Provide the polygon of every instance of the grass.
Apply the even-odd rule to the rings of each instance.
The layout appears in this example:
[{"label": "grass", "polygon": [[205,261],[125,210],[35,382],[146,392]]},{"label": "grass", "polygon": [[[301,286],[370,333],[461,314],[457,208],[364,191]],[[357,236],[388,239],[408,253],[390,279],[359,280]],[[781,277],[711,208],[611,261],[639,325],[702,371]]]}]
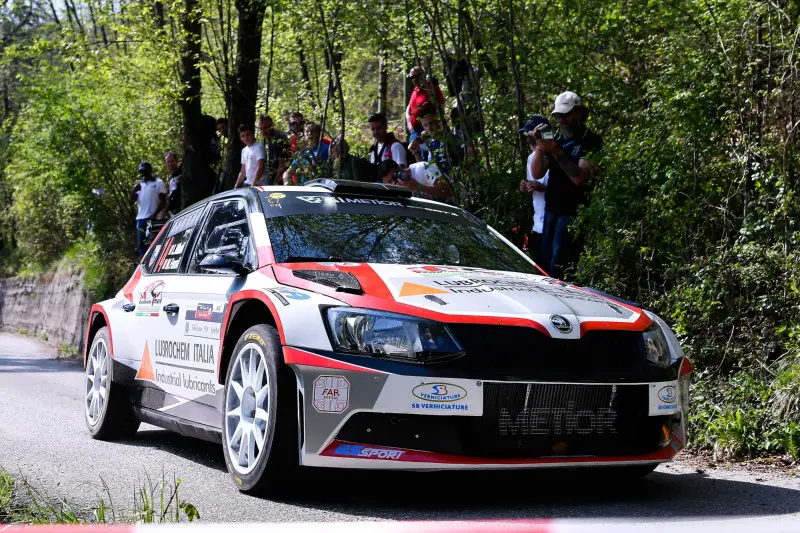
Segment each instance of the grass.
[{"label": "grass", "polygon": [[35,488],[23,477],[17,480],[7,472],[0,470],[0,524],[117,524],[134,523],[139,524],[191,522],[200,518],[199,513],[193,504],[180,499],[179,488],[184,479],[173,476],[170,482],[162,472],[161,480],[153,480],[147,472],[139,481],[133,495],[133,505],[130,509],[116,507],[111,497],[111,492],[105,481],[101,477],[96,505],[86,507],[80,507],[61,499],[46,496],[39,490]]}]

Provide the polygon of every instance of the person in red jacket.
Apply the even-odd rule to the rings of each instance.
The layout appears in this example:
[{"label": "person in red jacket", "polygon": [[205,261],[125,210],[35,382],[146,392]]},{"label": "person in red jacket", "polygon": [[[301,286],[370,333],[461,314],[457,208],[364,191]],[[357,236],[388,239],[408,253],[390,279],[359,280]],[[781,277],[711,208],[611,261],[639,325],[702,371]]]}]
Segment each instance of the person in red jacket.
[{"label": "person in red jacket", "polygon": [[432,80],[426,80],[425,71],[419,66],[415,66],[410,70],[408,74],[415,86],[406,109],[405,113],[410,133],[408,140],[410,144],[423,130],[420,120],[420,114],[422,110],[429,107],[434,104],[434,97],[439,106],[443,106],[445,102],[444,96],[438,85],[434,84]]}]

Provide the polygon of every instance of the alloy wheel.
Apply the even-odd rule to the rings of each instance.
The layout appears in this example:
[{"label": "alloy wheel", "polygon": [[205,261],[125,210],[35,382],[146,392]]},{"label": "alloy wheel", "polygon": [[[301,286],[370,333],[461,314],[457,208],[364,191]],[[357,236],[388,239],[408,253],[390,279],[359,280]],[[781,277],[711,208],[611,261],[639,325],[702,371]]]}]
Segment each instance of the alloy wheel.
[{"label": "alloy wheel", "polygon": [[269,379],[265,355],[261,348],[254,344],[246,344],[234,360],[226,395],[225,422],[227,449],[231,462],[239,474],[246,474],[252,471],[264,450],[269,424]]},{"label": "alloy wheel", "polygon": [[97,425],[102,415],[108,397],[108,366],[110,362],[108,355],[108,349],[105,339],[100,338],[93,346],[89,358],[86,369],[86,388],[85,405],[86,415],[91,426]]}]

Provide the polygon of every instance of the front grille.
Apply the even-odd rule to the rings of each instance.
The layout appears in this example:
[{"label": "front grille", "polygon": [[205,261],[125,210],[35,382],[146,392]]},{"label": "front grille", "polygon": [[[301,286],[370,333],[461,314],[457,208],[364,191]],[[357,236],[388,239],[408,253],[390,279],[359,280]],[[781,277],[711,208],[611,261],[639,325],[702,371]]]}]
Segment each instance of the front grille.
[{"label": "front grille", "polygon": [[581,339],[555,339],[535,329],[525,327],[464,324],[447,324],[467,354],[454,363],[454,367],[491,379],[508,380],[520,380],[606,382],[632,382],[661,381],[678,378],[669,376],[675,369],[661,369],[647,363],[641,332],[600,330],[587,332]]},{"label": "front grille", "polygon": [[482,417],[444,416],[359,413],[350,418],[337,436],[339,440],[483,458],[531,458],[551,456],[603,456],[642,455],[656,451],[663,436],[662,426],[669,423],[670,416],[648,417],[648,385],[521,383],[489,383],[484,383],[484,408]]},{"label": "front grille", "polygon": [[524,451],[535,456],[560,455],[633,455],[655,451],[659,441],[662,421],[648,415],[648,385],[485,383],[484,388],[484,414],[477,423],[477,431],[471,436],[468,447],[482,452],[503,454]]}]

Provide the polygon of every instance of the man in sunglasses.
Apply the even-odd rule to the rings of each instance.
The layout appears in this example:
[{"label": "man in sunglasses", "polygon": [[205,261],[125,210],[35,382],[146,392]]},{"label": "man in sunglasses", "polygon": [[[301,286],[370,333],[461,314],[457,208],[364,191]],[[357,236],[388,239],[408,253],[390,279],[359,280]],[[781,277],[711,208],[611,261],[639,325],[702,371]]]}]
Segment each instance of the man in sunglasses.
[{"label": "man in sunglasses", "polygon": [[550,124],[542,124],[533,129],[537,140],[532,166],[533,179],[542,179],[549,170],[549,176],[545,194],[545,213],[539,262],[543,269],[553,278],[562,278],[566,267],[577,260],[579,251],[569,227],[580,206],[587,202],[586,183],[590,179],[594,166],[589,160],[602,149],[603,142],[600,136],[588,129],[585,124],[589,113],[576,93],[568,91],[557,96],[552,114],[559,121],[561,133],[552,138],[543,137],[540,133],[548,128]]}]

